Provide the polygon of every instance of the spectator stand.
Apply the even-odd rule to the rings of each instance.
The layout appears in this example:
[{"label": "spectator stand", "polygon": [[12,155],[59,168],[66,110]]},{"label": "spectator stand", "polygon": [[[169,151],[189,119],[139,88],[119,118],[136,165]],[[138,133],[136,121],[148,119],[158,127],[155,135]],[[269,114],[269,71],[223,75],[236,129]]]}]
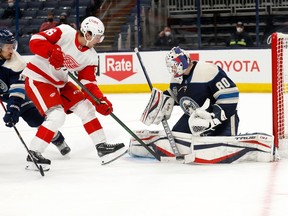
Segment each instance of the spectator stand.
[{"label": "spectator stand", "polygon": [[[233,0],[229,1],[221,0],[168,0],[167,5],[168,22],[171,23],[172,28],[177,29],[179,38],[186,38],[184,45],[188,47],[202,48],[209,47],[223,47],[225,41],[233,30],[234,26],[237,21],[241,21],[245,23],[245,29],[252,37],[256,46],[267,46],[266,42],[264,38],[271,32],[266,29],[273,29],[275,24],[277,25],[284,26],[285,22],[277,22],[281,16],[285,16],[287,21],[288,0],[281,1],[273,0]],[[200,44],[194,40],[188,41],[187,38],[197,38],[200,32]],[[197,13],[202,16],[197,18]],[[200,7],[196,7],[199,2]],[[197,8],[201,8],[198,13]],[[200,21],[198,26],[198,20]]]},{"label": "spectator stand", "polygon": [[[31,35],[38,32],[40,26],[47,17],[47,11],[53,10],[56,19],[59,19],[61,13],[65,11],[68,15],[67,19],[75,23],[77,22],[76,17],[76,8],[75,0],[22,0],[18,2],[18,6],[22,12],[22,16],[19,20],[19,28],[17,32],[19,36],[19,52],[22,54],[31,54],[29,49],[28,42]],[[81,20],[86,16],[86,10],[89,6],[91,1],[89,0],[78,0],[79,4],[79,16]],[[5,27],[12,31],[16,35],[16,31],[15,20],[9,20],[0,20],[0,27]],[[1,5],[0,16],[7,4],[7,1],[2,0],[0,4]]]}]

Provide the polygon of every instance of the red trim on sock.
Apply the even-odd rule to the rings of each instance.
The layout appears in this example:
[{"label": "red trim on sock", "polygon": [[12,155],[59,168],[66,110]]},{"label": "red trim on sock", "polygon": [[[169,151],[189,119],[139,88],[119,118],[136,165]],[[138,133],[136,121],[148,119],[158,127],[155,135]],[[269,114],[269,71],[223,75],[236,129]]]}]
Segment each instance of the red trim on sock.
[{"label": "red trim on sock", "polygon": [[98,119],[99,118],[96,118],[92,120],[83,125],[87,133],[90,134],[100,129],[102,129],[102,127]]},{"label": "red trim on sock", "polygon": [[41,125],[38,129],[37,133],[36,134],[37,137],[43,140],[48,143],[50,143],[53,138],[54,134],[54,132],[48,129]]}]

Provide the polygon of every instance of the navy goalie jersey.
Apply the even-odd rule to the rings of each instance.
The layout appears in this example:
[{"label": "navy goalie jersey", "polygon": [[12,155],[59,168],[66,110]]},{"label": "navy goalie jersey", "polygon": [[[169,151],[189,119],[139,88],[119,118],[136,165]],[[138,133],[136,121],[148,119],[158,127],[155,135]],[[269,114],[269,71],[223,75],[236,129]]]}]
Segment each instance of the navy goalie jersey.
[{"label": "navy goalie jersey", "polygon": [[[187,101],[188,101],[193,110],[202,106],[208,97],[210,100],[210,105],[207,111],[209,112],[213,112],[213,105],[218,105],[225,112],[228,122],[222,124],[219,128],[219,133],[217,134],[217,128],[215,135],[236,135],[231,130],[235,129],[230,127],[238,127],[237,105],[239,97],[239,91],[235,84],[220,67],[212,63],[200,62],[193,62],[194,64],[189,75],[184,75],[178,78],[172,78],[168,92],[181,107],[184,111],[188,109],[184,106],[187,106]],[[187,120],[189,116],[187,112],[176,124],[173,129],[174,131],[185,132],[190,132],[189,128],[187,124]],[[231,121],[231,117],[236,117],[235,121],[237,124],[234,126],[228,126],[231,128],[227,128],[227,124]]]}]

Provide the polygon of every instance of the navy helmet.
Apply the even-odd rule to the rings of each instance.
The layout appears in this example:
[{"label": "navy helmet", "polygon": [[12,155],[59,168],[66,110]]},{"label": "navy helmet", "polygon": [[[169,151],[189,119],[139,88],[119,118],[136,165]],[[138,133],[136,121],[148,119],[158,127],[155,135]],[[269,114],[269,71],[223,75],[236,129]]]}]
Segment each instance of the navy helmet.
[{"label": "navy helmet", "polygon": [[13,44],[13,49],[16,50],[17,48],[18,43],[17,42],[13,34],[10,30],[6,29],[0,29],[0,48],[2,49],[5,44]]}]

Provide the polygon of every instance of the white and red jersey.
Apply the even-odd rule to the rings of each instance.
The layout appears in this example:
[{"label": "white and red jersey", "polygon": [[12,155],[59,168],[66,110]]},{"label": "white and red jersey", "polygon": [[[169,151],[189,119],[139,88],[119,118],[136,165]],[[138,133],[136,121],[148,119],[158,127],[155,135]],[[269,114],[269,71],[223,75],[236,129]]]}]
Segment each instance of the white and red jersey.
[{"label": "white and red jersey", "polygon": [[76,30],[70,26],[65,24],[61,25],[33,35],[31,38],[29,45],[30,45],[30,49],[35,55],[31,59],[27,66],[23,72],[23,74],[33,80],[51,84],[59,88],[63,87],[68,80],[68,74],[62,70],[56,70],[49,62],[49,53],[54,44],[60,46],[62,51],[64,54],[64,66],[71,71],[78,71],[78,79],[84,84],[91,83],[96,84],[96,74],[95,69],[98,64],[98,56],[96,52],[93,48],[83,47],[78,41],[77,35],[78,35]]}]

